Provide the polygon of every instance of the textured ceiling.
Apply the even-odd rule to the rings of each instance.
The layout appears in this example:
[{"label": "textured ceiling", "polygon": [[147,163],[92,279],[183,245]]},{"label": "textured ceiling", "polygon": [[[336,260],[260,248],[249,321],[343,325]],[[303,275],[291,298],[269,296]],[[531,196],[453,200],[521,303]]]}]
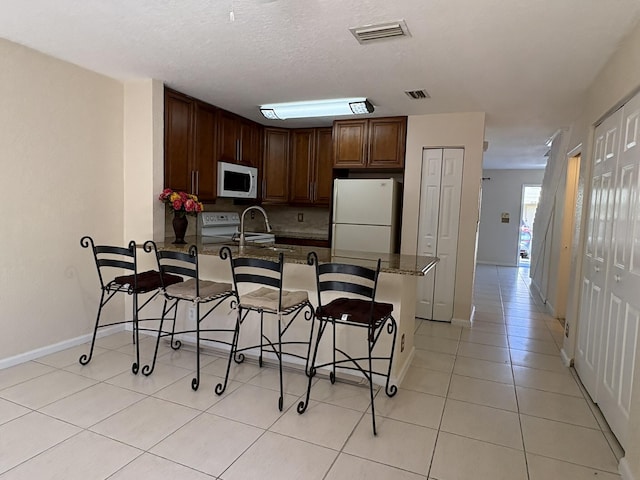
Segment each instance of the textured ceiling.
[{"label": "textured ceiling", "polygon": [[[539,168],[545,165],[546,140],[558,129],[568,125],[579,115],[584,92],[627,32],[640,20],[640,0],[157,0],[2,0],[0,36],[117,79],[155,78],[172,87],[267,125],[306,126],[329,124],[331,120],[265,121],[256,106],[267,103],[365,95],[376,106],[375,116],[484,111],[487,115],[485,168]],[[349,27],[405,19],[412,37],[362,45],[349,33]],[[425,88],[432,97],[427,100],[410,100],[403,91]],[[229,20],[233,9],[235,21]]]}]

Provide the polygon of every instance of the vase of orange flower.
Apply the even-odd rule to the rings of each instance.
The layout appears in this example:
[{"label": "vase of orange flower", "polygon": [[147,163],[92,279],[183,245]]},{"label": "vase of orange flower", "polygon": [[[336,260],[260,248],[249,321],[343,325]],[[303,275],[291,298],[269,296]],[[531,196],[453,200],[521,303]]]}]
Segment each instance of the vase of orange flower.
[{"label": "vase of orange flower", "polygon": [[178,192],[172,190],[166,187],[159,196],[159,200],[168,205],[174,214],[172,225],[174,230],[175,238],[174,244],[187,244],[184,239],[188,225],[187,215],[196,215],[203,210],[203,205],[198,200],[197,196],[180,191]]}]

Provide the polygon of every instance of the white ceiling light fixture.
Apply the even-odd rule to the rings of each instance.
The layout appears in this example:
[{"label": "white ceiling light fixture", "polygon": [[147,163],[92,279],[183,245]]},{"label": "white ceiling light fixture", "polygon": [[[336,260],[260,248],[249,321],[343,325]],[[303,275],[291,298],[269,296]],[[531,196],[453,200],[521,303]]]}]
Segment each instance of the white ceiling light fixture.
[{"label": "white ceiling light fixture", "polygon": [[265,118],[273,120],[282,120],[300,118],[367,114],[374,112],[374,107],[365,97],[359,97],[355,98],[346,98],[310,101],[260,105],[260,111]]}]

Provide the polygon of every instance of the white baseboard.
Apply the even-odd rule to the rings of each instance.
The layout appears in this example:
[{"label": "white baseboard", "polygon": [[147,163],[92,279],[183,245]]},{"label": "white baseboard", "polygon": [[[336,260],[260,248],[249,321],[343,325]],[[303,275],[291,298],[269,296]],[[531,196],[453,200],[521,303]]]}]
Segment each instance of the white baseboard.
[{"label": "white baseboard", "polygon": [[[0,359],[0,370],[7,368],[32,360],[48,355],[79,345],[90,342],[92,338],[92,333],[81,336],[60,342],[55,344],[42,347],[7,358]],[[124,330],[122,324],[101,329],[97,332],[97,338],[116,333]]]},{"label": "white baseboard", "polygon": [[620,461],[619,463],[618,470],[621,476],[622,480],[636,480],[636,478],[631,471],[629,464],[625,457],[623,457]]},{"label": "white baseboard", "polygon": [[561,354],[562,361],[565,366],[569,368],[573,365],[573,358],[569,357],[563,347],[560,352]]}]

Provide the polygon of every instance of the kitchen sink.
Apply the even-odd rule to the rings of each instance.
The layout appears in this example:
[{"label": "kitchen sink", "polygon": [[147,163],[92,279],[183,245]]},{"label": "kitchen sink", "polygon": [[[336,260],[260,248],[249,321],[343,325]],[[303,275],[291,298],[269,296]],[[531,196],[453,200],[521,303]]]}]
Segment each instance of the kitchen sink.
[{"label": "kitchen sink", "polygon": [[259,248],[276,252],[293,252],[295,251],[295,247],[290,246],[268,245],[261,245]]}]

